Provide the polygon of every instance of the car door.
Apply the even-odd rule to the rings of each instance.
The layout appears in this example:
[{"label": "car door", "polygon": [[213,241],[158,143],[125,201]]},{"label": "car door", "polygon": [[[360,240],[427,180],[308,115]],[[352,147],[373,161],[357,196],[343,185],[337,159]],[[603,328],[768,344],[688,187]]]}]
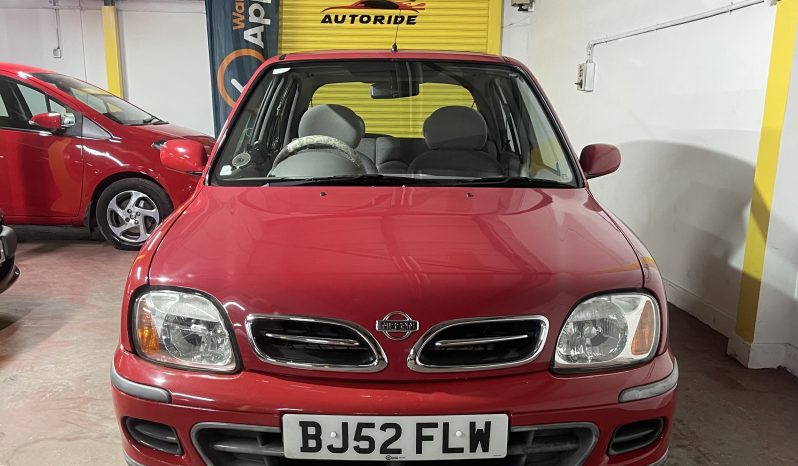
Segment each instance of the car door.
[{"label": "car door", "polygon": [[[81,202],[83,175],[83,157],[80,136],[83,117],[73,109],[31,86],[6,76],[0,76],[0,165],[0,204],[10,219],[17,217],[35,218],[78,217]],[[29,120],[34,114],[51,112],[74,116],[76,125],[54,133],[35,126]]]}]

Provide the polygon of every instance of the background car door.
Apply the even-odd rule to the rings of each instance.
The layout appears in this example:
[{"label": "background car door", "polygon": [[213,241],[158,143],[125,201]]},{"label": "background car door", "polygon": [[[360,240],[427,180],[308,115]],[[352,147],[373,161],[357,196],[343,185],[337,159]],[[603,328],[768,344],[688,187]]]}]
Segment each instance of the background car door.
[{"label": "background car door", "polygon": [[[13,79],[0,76],[0,206],[5,210],[7,217],[74,217],[78,215],[82,196],[83,166],[82,144],[80,139],[82,116],[72,109],[51,98],[41,91]],[[32,115],[49,112],[74,115],[77,124],[55,134],[37,127],[29,122]]]}]

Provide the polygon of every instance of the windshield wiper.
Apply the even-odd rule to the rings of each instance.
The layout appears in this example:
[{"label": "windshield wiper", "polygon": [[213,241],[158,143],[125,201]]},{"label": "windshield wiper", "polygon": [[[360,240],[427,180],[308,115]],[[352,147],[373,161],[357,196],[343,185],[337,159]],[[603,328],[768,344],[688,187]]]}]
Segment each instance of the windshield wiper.
[{"label": "windshield wiper", "polygon": [[161,124],[166,124],[167,122],[155,116],[149,116],[151,117],[145,119],[141,121],[140,125]]},{"label": "windshield wiper", "polygon": [[472,186],[476,187],[483,186],[517,188],[572,188],[576,187],[572,183],[568,183],[552,180],[540,179],[524,177],[490,177],[488,178],[477,178],[465,180],[450,180],[448,184],[455,186]]},{"label": "windshield wiper", "polygon": [[337,186],[386,186],[439,185],[447,183],[442,180],[422,180],[413,178],[398,176],[389,176],[377,174],[364,174],[362,175],[321,177],[298,179],[286,178],[270,180],[263,186],[306,186],[310,185]]},{"label": "windshield wiper", "polygon": [[254,186],[260,185],[265,186],[425,186],[458,187],[496,187],[519,188],[574,188],[574,185],[557,181],[541,179],[510,177],[473,178],[464,179],[440,178],[423,178],[374,174],[302,178],[276,178],[272,179],[259,177],[231,179],[224,181],[243,183]]}]

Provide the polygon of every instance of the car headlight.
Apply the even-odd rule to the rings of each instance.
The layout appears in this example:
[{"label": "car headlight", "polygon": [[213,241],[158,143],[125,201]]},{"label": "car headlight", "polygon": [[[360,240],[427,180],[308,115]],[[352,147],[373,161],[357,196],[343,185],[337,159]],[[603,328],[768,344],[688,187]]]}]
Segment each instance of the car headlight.
[{"label": "car headlight", "polygon": [[656,350],[660,332],[660,312],[656,300],[651,296],[640,293],[618,293],[593,297],[579,304],[573,311],[563,327],[557,342],[553,369],[567,370],[594,369],[618,367],[639,363],[650,359]]},{"label": "car headlight", "polygon": [[196,293],[171,290],[150,290],[139,296],[134,303],[132,337],[136,349],[139,355],[148,360],[168,365],[203,370],[230,372],[236,369],[236,360],[230,335],[218,308],[208,298]]}]

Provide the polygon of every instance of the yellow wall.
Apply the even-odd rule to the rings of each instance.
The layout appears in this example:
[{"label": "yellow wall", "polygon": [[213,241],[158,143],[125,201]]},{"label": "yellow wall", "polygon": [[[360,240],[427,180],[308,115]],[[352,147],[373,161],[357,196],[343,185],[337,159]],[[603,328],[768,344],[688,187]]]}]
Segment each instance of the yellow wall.
[{"label": "yellow wall", "polygon": [[[416,24],[399,26],[399,49],[410,50],[443,50],[500,53],[502,0],[422,0],[408,3],[412,5],[426,4],[420,12],[405,11],[401,13],[405,16],[417,15]],[[369,24],[321,24],[325,8],[351,4],[355,0],[290,0],[281,2],[280,21],[280,41],[279,46],[281,53],[315,50],[342,49],[380,49],[389,50],[393,42],[396,26]],[[354,9],[343,9],[326,12],[332,14],[347,15],[351,14],[386,15],[394,14],[396,10]]]},{"label": "yellow wall", "polygon": [[[364,9],[344,9],[322,12],[325,8],[352,4],[355,0],[290,0],[281,2],[280,25],[280,53],[333,49],[391,49],[397,29],[396,25],[372,24],[376,14],[386,16],[401,14],[406,18],[416,16],[414,25],[404,24],[398,27],[398,46],[400,50],[431,50],[466,51],[499,54],[501,41],[502,0],[422,0],[408,3],[412,6],[425,6],[419,12],[407,11]],[[349,107],[365,119],[367,132],[393,135],[399,137],[421,137],[423,121],[436,109],[448,105],[473,105],[473,98],[463,88],[439,84],[422,85],[420,96],[409,98],[375,101],[371,99],[368,84],[331,84],[319,90],[313,100],[313,105],[336,103]],[[322,24],[325,14],[346,16],[346,24]],[[371,24],[350,24],[352,14],[372,16]]]},{"label": "yellow wall", "polygon": [[370,98],[370,85],[365,83],[339,83],[321,87],[313,97],[312,105],[329,104],[340,104],[348,107],[364,119],[367,133],[384,134],[400,137],[421,138],[423,123],[429,115],[440,107],[454,105],[472,106],[474,102],[470,93],[462,87],[448,84],[433,83],[421,84],[419,95],[413,97],[375,101]]}]

